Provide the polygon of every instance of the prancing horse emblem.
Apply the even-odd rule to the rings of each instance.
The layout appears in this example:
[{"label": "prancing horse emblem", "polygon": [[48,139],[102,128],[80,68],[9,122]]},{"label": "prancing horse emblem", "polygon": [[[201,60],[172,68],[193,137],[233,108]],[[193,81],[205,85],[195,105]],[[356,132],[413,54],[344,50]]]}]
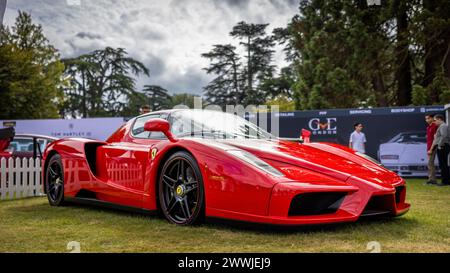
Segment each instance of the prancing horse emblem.
[{"label": "prancing horse emblem", "polygon": [[157,153],[158,149],[157,148],[153,148],[151,151],[151,159],[153,160],[155,157]]}]

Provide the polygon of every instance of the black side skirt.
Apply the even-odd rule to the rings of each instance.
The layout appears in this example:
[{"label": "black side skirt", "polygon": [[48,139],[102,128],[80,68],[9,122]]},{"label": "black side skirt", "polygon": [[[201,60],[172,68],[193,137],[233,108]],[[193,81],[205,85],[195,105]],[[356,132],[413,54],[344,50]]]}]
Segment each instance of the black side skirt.
[{"label": "black side skirt", "polygon": [[142,214],[149,215],[156,215],[158,211],[154,210],[150,210],[129,206],[119,205],[114,203],[103,201],[97,199],[89,198],[69,197],[65,197],[64,200],[71,203],[75,203],[79,204],[96,206],[115,210],[119,210],[129,212]]}]

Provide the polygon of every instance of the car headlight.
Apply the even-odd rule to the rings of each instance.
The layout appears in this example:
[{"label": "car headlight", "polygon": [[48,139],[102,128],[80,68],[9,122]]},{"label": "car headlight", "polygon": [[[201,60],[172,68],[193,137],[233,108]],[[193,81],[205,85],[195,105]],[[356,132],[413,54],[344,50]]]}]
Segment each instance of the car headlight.
[{"label": "car headlight", "polygon": [[363,153],[357,152],[356,153],[357,155],[362,157],[378,165],[382,166],[382,164],[377,160]]},{"label": "car headlight", "polygon": [[252,154],[248,152],[240,150],[228,150],[227,152],[250,164],[272,175],[279,177],[284,176],[282,173],[275,168],[259,158]]}]

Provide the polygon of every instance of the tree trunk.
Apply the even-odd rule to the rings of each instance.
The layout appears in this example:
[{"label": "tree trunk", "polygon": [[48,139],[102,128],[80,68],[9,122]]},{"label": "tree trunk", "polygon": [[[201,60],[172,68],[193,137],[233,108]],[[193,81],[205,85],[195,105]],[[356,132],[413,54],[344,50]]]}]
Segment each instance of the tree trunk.
[{"label": "tree trunk", "polygon": [[402,106],[411,104],[412,83],[411,70],[411,55],[409,50],[408,35],[408,19],[406,1],[397,0],[395,4],[396,4],[397,37],[397,43],[395,51],[396,53],[396,70],[395,77],[398,85],[396,94],[397,100],[398,105]]},{"label": "tree trunk", "polygon": [[87,100],[86,95],[87,97],[86,91],[85,74],[84,70],[82,73],[82,116],[83,118],[87,118],[87,107],[86,102]]},{"label": "tree trunk", "polygon": [[248,61],[247,66],[248,88],[248,92],[247,97],[252,96],[253,90],[252,83],[252,79],[251,62],[251,40],[249,35],[248,40],[248,50],[247,55]]},{"label": "tree trunk", "polygon": [[[433,81],[436,75],[437,70],[439,66],[441,58],[440,48],[437,44],[439,37],[433,37],[435,33],[434,29],[427,25],[425,25],[424,34],[426,35],[424,47],[425,51],[425,61],[424,59],[425,72],[422,84],[425,87],[429,86]],[[436,12],[437,1],[433,0],[423,0],[423,10],[428,10],[431,14]],[[439,93],[433,89],[433,92],[429,94],[430,98],[429,99],[431,103],[439,101]]]},{"label": "tree trunk", "polygon": [[386,96],[387,91],[386,88],[383,78],[382,74],[377,67],[375,75],[372,78],[372,84],[373,88],[375,91],[375,95],[378,107],[383,107],[388,106],[388,100]]}]

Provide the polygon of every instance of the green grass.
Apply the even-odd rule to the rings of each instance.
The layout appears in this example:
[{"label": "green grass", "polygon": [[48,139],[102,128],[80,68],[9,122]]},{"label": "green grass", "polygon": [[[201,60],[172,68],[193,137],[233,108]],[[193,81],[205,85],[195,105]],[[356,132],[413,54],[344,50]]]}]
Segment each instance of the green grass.
[{"label": "green grass", "polygon": [[0,202],[0,252],[67,252],[67,243],[71,241],[81,242],[81,252],[367,252],[367,242],[374,241],[381,243],[381,252],[450,252],[450,187],[424,186],[422,180],[408,180],[408,200],[412,205],[410,212],[398,218],[382,219],[321,227],[284,230],[265,228],[256,229],[227,224],[208,223],[198,227],[179,227],[168,223],[164,220],[154,216],[139,215],[92,207],[74,205],[66,207],[49,207],[46,198],[33,198]]}]

